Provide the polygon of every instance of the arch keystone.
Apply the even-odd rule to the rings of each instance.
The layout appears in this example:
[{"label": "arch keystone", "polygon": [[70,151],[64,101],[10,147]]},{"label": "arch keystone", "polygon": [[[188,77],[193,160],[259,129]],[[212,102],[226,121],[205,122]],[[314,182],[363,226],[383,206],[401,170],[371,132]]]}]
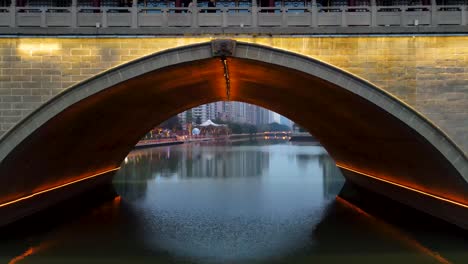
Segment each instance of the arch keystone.
[{"label": "arch keystone", "polygon": [[235,53],[236,46],[236,42],[235,40],[227,39],[219,39],[217,40],[212,40],[211,42],[212,52],[212,56],[215,57],[224,57],[233,56]]}]

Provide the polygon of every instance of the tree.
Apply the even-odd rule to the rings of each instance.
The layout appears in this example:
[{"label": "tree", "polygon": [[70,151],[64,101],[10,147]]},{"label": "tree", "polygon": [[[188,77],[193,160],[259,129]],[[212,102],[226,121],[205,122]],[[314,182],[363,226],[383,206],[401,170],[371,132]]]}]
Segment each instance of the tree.
[{"label": "tree", "polygon": [[294,130],[298,129],[296,130],[299,132],[309,132],[306,130],[298,124],[296,123],[294,123],[293,126]]},{"label": "tree", "polygon": [[253,134],[257,133],[257,127],[255,125],[249,124],[244,125],[246,126],[246,131],[243,133]]},{"label": "tree", "polygon": [[187,111],[186,112],[186,123],[188,124],[192,124],[193,120],[193,117],[192,112],[193,111],[189,110]]},{"label": "tree", "polygon": [[198,125],[200,125],[202,123],[201,118],[200,116],[196,116],[196,121],[194,122]]},{"label": "tree", "polygon": [[270,129],[270,131],[290,131],[290,128],[288,126],[280,124],[276,122],[275,122],[268,124],[268,125]]},{"label": "tree", "polygon": [[180,123],[180,121],[177,115],[175,115],[162,123],[159,127],[166,129],[172,130],[174,131],[183,129]]},{"label": "tree", "polygon": [[265,124],[260,127],[260,131],[276,131],[274,132],[283,131],[290,131],[290,129],[288,126],[280,124],[276,122],[272,122],[274,123]]},{"label": "tree", "polygon": [[241,134],[242,132],[242,128],[240,124],[236,123],[228,123],[228,126],[230,130],[231,130],[233,134]]}]

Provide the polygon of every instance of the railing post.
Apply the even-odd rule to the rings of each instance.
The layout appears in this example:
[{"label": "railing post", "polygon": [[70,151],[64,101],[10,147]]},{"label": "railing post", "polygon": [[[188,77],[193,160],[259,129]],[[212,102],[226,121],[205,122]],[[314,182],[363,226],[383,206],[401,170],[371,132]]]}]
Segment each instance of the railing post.
[{"label": "railing post", "polygon": [[40,27],[44,27],[42,28],[46,27],[46,15],[47,7],[41,7],[40,9],[41,15],[40,22],[41,20],[40,25]]},{"label": "railing post", "polygon": [[77,7],[77,0],[72,0],[71,7],[71,26],[72,28],[76,28],[77,26],[78,8]]},{"label": "railing post", "polygon": [[431,0],[431,23],[429,23],[433,26],[437,26],[438,24],[437,9],[437,5],[436,0]]},{"label": "railing post", "polygon": [[169,9],[165,8],[161,11],[163,11],[163,27],[167,27],[169,26],[168,19],[168,10]]},{"label": "railing post", "polygon": [[468,23],[467,12],[468,6],[462,6],[461,11],[461,19],[462,25],[467,25]]},{"label": "railing post", "polygon": [[407,26],[406,23],[406,12],[405,8],[407,7],[403,6],[400,6],[401,10],[400,15],[400,26],[405,27],[403,26]]},{"label": "railing post", "polygon": [[198,2],[197,0],[193,0],[192,3],[191,10],[188,11],[191,13],[192,19],[192,27],[197,28],[199,26],[198,23],[198,15],[199,13]]},{"label": "railing post", "polygon": [[340,6],[341,14],[341,25],[342,27],[346,27],[347,26],[346,15],[346,7]]},{"label": "railing post", "polygon": [[227,19],[228,13],[228,8],[224,7],[222,9],[222,27],[224,28],[228,26],[228,17]]},{"label": "railing post", "polygon": [[104,28],[107,28],[108,24],[107,21],[108,23],[107,18],[107,10],[108,12],[107,8],[103,7],[100,8],[102,12],[101,11],[102,21],[101,19],[102,23],[102,27]]},{"label": "railing post", "polygon": [[376,27],[377,25],[377,5],[376,0],[371,0],[370,5],[371,3],[371,9],[370,7],[371,15],[371,27]]},{"label": "railing post", "polygon": [[312,0],[311,3],[311,27],[317,27],[318,25],[318,11],[317,2],[316,0]]},{"label": "railing post", "polygon": [[258,11],[257,0],[252,0],[251,10],[252,20],[252,27],[257,27],[258,25]]},{"label": "railing post", "polygon": [[280,20],[282,20],[281,27],[286,27],[288,26],[287,19],[287,8],[283,6],[282,6],[280,10],[281,10],[281,15],[282,19]]},{"label": "railing post", "polygon": [[131,15],[132,15],[131,26],[133,28],[137,28],[138,26],[138,0],[132,0]]},{"label": "railing post", "polygon": [[11,0],[10,11],[10,27],[16,27],[16,12],[17,14],[16,5],[16,0]]}]

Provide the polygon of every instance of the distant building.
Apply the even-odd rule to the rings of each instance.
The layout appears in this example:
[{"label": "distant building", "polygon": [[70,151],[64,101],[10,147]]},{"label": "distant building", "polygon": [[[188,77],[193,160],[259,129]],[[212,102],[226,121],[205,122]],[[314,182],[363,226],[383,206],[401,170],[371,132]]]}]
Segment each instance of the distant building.
[{"label": "distant building", "polygon": [[280,124],[288,126],[289,128],[293,128],[292,127],[293,122],[289,119],[281,115],[280,116],[280,122],[279,122]]},{"label": "distant building", "polygon": [[220,120],[242,123],[247,123],[257,125],[267,124],[272,122],[276,122],[280,123],[281,116],[267,109],[254,105],[242,102],[228,101],[221,101],[213,103],[198,106],[179,114],[178,115],[179,119],[183,125],[184,129],[187,122],[187,115],[192,116],[192,122],[194,123],[199,115],[202,123],[208,120],[222,119]]},{"label": "distant building", "polygon": [[258,108],[256,112],[256,125],[268,124],[270,120],[270,111],[264,108],[256,107]]}]

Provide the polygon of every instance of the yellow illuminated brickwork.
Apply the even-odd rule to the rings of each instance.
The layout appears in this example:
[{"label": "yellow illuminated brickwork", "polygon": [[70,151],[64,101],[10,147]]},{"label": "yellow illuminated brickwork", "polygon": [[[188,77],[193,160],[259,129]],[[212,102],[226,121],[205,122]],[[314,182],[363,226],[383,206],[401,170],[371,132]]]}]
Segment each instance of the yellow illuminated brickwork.
[{"label": "yellow illuminated brickwork", "polygon": [[[443,130],[467,153],[468,145],[468,36],[366,37],[245,37],[224,36],[246,42],[256,43],[294,52],[315,58],[340,68],[369,81],[399,98],[423,114]],[[111,38],[0,38],[0,112],[0,136],[26,115],[53,96],[72,85],[113,67],[156,52],[185,45],[209,41],[212,37]]]}]

